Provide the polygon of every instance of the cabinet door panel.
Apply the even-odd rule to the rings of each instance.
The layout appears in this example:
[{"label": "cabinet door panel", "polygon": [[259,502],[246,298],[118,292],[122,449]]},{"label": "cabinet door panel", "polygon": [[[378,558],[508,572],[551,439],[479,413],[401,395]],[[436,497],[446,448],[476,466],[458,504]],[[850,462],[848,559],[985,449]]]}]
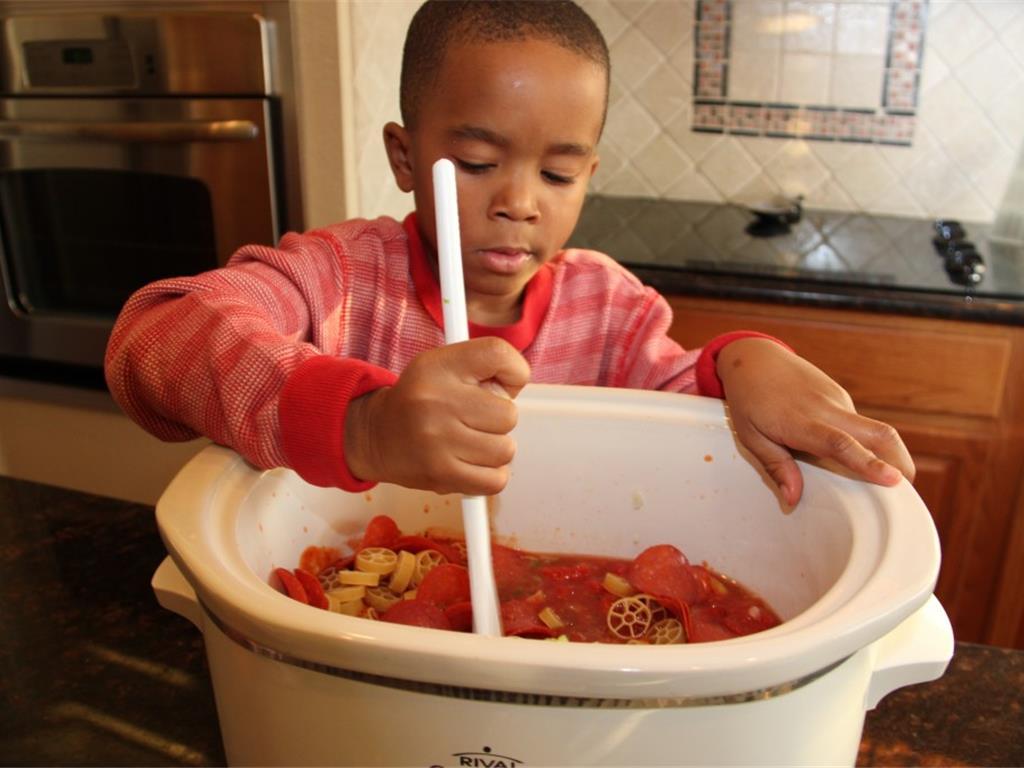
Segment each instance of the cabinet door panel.
[{"label": "cabinet door panel", "polygon": [[921,476],[914,483],[933,516],[942,546],[943,558],[935,593],[949,613],[958,639],[983,642],[988,614],[993,604],[1004,540],[987,536],[979,508],[992,495],[986,469],[989,464],[990,444],[984,438],[929,429],[894,421],[914,459]]},{"label": "cabinet door panel", "polygon": [[972,329],[970,334],[951,325],[923,326],[908,318],[882,318],[852,323],[847,316],[832,310],[834,318],[824,318],[821,310],[785,308],[773,310],[786,316],[743,308],[740,312],[711,309],[684,299],[673,299],[674,321],[670,334],[685,346],[700,346],[715,335],[740,328],[759,331],[779,337],[841,384],[859,405],[898,408],[915,412],[990,417],[997,415],[1004,398],[1007,373],[1012,349],[1009,340]]},{"label": "cabinet door panel", "polygon": [[912,456],[914,460],[917,473],[913,484],[933,517],[942,542],[944,551],[948,551],[948,531],[952,527],[955,510],[953,497],[958,475],[961,469],[961,463],[956,457],[929,455],[913,451]]}]

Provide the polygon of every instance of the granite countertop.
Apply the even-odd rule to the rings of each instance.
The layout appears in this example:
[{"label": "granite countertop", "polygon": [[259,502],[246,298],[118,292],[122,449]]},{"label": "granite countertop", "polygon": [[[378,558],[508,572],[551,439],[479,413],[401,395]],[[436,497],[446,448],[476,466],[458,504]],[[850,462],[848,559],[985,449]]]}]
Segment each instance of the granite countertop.
[{"label": "granite countertop", "polygon": [[[165,554],[151,507],[8,478],[0,477],[0,655],[4,676],[0,710],[0,762],[15,765],[225,765],[201,635],[189,622],[157,605],[149,581]],[[867,717],[858,763],[862,765],[1024,765],[1024,652],[959,642],[949,671],[941,680],[902,689],[886,697]]]},{"label": "granite countertop", "polygon": [[606,252],[660,293],[844,308],[1024,326],[1024,244],[995,236],[990,224],[963,222],[958,238],[973,243],[985,266],[979,283],[959,284],[946,269],[947,260],[933,242],[936,232],[932,219],[801,209],[799,220],[766,233],[754,213],[740,205],[592,195],[587,198],[578,226],[568,244]]}]

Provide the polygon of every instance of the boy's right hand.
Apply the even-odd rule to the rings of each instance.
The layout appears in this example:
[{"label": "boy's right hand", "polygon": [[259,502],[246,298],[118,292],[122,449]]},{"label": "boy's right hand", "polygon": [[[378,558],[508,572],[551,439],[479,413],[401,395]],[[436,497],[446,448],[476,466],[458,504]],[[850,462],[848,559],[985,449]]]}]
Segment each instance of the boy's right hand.
[{"label": "boy's right hand", "polygon": [[[515,348],[499,338],[487,337],[429,350],[412,359],[393,386],[379,389],[353,400],[349,405],[345,435],[345,453],[350,471],[362,480],[387,482],[442,493],[456,492],[473,495],[492,495],[504,489],[509,477],[508,465],[515,453],[515,442],[508,434],[517,422],[517,410],[512,400],[529,380],[530,366]],[[488,385],[495,381],[510,397],[498,394]]]}]

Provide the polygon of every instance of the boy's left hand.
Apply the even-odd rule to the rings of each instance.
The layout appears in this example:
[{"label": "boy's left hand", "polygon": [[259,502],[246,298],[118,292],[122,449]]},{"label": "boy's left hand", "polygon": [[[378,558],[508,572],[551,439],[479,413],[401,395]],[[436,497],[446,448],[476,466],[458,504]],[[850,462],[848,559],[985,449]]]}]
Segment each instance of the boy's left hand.
[{"label": "boy's left hand", "polygon": [[793,506],[799,501],[803,488],[803,478],[791,452],[795,450],[835,460],[866,480],[886,486],[895,485],[902,475],[913,481],[915,469],[912,459],[897,431],[890,425],[858,414],[848,393],[818,368],[773,341],[759,338],[735,340],[723,348],[718,356],[716,369],[723,386],[734,428],[740,441],[756,456],[779,487],[785,502]]}]

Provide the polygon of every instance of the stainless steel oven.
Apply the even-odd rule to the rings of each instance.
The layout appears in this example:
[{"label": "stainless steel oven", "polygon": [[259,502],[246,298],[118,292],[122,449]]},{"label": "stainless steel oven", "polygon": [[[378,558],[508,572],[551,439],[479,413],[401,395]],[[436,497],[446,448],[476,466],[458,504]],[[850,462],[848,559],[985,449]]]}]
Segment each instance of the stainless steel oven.
[{"label": "stainless steel oven", "polygon": [[282,231],[279,108],[274,80],[274,24],[256,13],[192,12],[126,13],[12,15],[0,20],[0,262],[4,299],[0,308],[0,369],[27,361],[99,368],[115,315],[131,292],[154,279],[203,271],[219,265],[242,243],[274,243]]}]

